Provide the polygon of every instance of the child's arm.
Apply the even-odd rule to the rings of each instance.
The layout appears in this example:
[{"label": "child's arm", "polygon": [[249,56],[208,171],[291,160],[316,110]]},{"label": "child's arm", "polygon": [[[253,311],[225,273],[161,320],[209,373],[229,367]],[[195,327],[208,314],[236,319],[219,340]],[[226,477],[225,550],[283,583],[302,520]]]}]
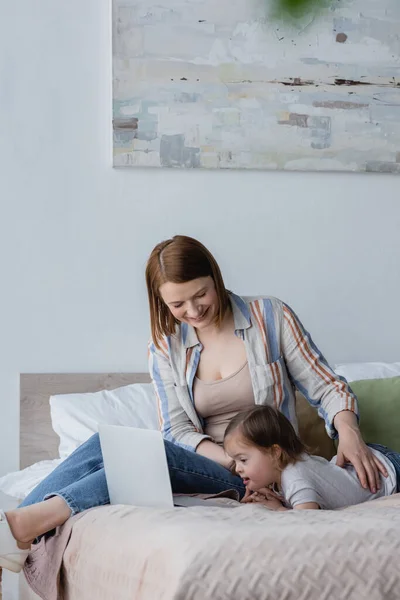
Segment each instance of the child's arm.
[{"label": "child's arm", "polygon": [[285,469],[282,475],[282,491],[287,504],[297,510],[317,510],[324,506],[324,498],[309,469],[309,465],[306,461],[302,462],[298,461],[289,471]]},{"label": "child's arm", "polygon": [[[286,511],[292,509],[284,507],[281,501],[274,493],[267,489],[264,489],[249,495],[245,501],[246,502],[258,503],[263,505],[272,510],[279,511]],[[297,504],[294,508],[294,510],[317,510],[321,508],[317,503],[313,502],[306,502],[308,503]]]},{"label": "child's arm", "polygon": [[320,507],[317,503],[313,502],[309,502],[307,503],[299,504],[294,507],[295,510],[309,510],[320,509]]},{"label": "child's arm", "polygon": [[269,488],[263,488],[256,492],[252,492],[248,491],[245,496],[242,500],[242,503],[258,503],[263,505],[272,510],[279,511],[283,511],[290,510],[283,506],[282,501],[283,498],[279,496]]}]

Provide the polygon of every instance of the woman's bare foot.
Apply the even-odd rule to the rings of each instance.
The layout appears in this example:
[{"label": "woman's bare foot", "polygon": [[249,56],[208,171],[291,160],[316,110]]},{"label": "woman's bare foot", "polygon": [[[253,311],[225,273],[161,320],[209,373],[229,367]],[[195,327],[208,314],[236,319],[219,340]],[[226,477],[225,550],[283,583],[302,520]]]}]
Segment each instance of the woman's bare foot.
[{"label": "woman's bare foot", "polygon": [[31,544],[34,537],[29,536],[29,540],[25,532],[28,529],[26,519],[27,515],[22,514],[22,509],[16,509],[11,511],[6,512],[6,517],[12,533],[17,542],[18,547],[21,549],[27,549],[26,547]]},{"label": "woman's bare foot", "polygon": [[7,512],[6,515],[11,531],[21,549],[28,549],[35,538],[48,532],[65,523],[71,515],[71,510],[62,498],[56,496],[45,501],[25,507],[15,509]]}]

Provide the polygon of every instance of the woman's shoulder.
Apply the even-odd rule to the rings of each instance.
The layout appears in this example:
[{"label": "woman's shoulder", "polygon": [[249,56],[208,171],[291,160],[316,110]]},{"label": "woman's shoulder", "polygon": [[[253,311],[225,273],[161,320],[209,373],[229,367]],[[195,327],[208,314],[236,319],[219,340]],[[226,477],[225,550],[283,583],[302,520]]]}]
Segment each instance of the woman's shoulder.
[{"label": "woman's shoulder", "polygon": [[177,323],[175,329],[174,333],[170,335],[162,335],[159,339],[157,345],[151,337],[148,343],[148,349],[150,353],[155,353],[159,352],[168,358],[171,354],[172,350],[183,347],[185,342],[185,334],[184,327],[179,323]]},{"label": "woman's shoulder", "polygon": [[148,353],[150,354],[154,354],[154,355],[159,353],[167,357],[169,353],[169,349],[168,340],[167,336],[163,336],[158,340],[157,344],[151,336],[148,342]]},{"label": "woman's shoulder", "polygon": [[232,293],[232,296],[236,296],[237,298],[241,298],[245,303],[250,304],[262,302],[269,302],[274,303],[283,304],[282,300],[274,296],[266,295],[238,296]]},{"label": "woman's shoulder", "polygon": [[231,292],[231,299],[234,315],[239,317],[239,321],[244,319],[249,323],[254,322],[259,324],[270,321],[274,321],[276,325],[283,323],[284,314],[286,310],[290,310],[288,306],[279,298],[272,296],[237,296]]},{"label": "woman's shoulder", "polygon": [[246,307],[246,306],[250,309],[253,307],[270,307],[276,310],[282,310],[284,306],[287,306],[284,301],[276,297],[267,295],[249,296],[246,295],[242,296],[237,295],[231,292],[230,296],[233,302],[238,306]]}]

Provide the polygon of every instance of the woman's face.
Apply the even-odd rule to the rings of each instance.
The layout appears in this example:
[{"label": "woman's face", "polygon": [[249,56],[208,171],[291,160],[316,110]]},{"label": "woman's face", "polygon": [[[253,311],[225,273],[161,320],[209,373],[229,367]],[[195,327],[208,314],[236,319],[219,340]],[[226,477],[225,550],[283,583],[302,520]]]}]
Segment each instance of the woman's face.
[{"label": "woman's face", "polygon": [[201,277],[185,283],[175,283],[167,282],[160,286],[160,295],[174,317],[181,322],[186,323],[200,330],[205,328],[212,324],[218,312],[219,307],[218,298],[213,279],[210,277]]}]

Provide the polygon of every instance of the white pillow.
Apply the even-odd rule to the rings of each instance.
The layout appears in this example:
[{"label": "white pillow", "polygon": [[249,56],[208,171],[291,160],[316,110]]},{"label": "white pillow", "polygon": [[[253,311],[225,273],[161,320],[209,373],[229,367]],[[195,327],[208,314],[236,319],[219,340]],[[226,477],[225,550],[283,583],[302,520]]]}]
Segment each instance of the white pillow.
[{"label": "white pillow", "polygon": [[376,379],[389,378],[397,376],[400,376],[400,362],[393,363],[375,362],[366,362],[362,363],[337,364],[334,369],[337,374],[343,376],[349,383],[353,381]]},{"label": "white pillow", "polygon": [[59,454],[60,458],[64,459],[91,436],[98,431],[99,424],[104,424],[129,426],[147,429],[159,429],[158,423],[156,398],[153,386],[150,382],[149,384],[134,384],[118,388],[114,390],[105,390],[94,393],[83,393],[55,395],[50,398],[51,416],[53,431],[60,437]]}]

